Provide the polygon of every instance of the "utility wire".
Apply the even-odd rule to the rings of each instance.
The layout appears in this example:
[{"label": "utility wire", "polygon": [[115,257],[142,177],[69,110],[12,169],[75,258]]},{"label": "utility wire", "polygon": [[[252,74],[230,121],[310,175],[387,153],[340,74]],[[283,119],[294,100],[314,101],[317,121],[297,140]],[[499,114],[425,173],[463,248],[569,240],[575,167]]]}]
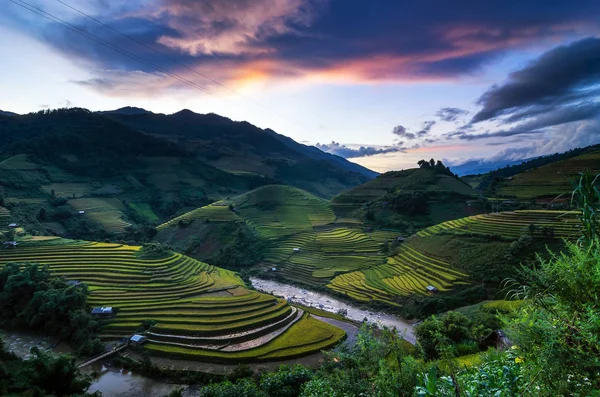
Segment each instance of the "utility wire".
[{"label": "utility wire", "polygon": [[[152,62],[146,60],[128,51],[74,25],[54,15],[23,0],[8,0],[12,3],[45,18],[66,28],[86,38],[151,67],[177,80],[214,97],[216,95],[206,88],[188,79],[166,69]],[[298,123],[294,123],[289,120],[283,115],[252,99],[208,76],[186,65],[174,58],[142,42],[127,34],[122,32],[70,5],[60,0],[56,0],[61,4],[85,16],[107,28],[152,51],[206,79],[271,112],[275,114],[294,125],[298,125]]]},{"label": "utility wire", "polygon": [[203,92],[214,96],[214,94],[204,87],[196,83],[167,70],[151,62],[141,58],[132,53],[104,40],[97,36],[85,31],[80,28],[25,1],[21,0],[9,0],[10,2],[45,18],[60,25],[93,41],[142,63],[154,68],[163,73],[175,79]]},{"label": "utility wire", "polygon": [[105,23],[77,8],[61,0],[55,0],[59,3],[82,15],[112,31],[153,52],[184,68],[189,71],[190,71],[235,94],[242,98],[247,100],[290,122],[292,121],[287,119],[287,117],[263,104],[251,98],[207,75],[193,68],[165,53],[139,40],[134,37],[119,30]]}]

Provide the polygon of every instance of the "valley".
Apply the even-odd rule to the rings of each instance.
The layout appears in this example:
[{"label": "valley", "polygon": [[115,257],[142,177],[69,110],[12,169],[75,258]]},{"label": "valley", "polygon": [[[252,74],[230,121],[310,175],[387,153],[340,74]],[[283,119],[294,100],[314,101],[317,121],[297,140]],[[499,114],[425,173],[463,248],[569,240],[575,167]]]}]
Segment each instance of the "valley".
[{"label": "valley", "polygon": [[[92,318],[97,346],[118,346],[133,335],[143,335],[143,345],[109,360],[141,370],[146,364],[168,377],[167,363],[176,370],[224,375],[213,366],[221,366],[230,374],[240,364],[274,371],[280,363],[302,362],[315,367],[343,349],[355,349],[371,325],[378,337],[400,338],[396,348],[427,360],[440,360],[422,332],[436,321],[456,321],[471,329],[460,343],[449,342],[457,360],[480,360],[485,350],[482,339],[500,325],[498,316],[512,316],[522,301],[507,302],[506,281],[521,282],[537,262],[554,259],[553,253],[565,252],[582,236],[582,212],[565,197],[570,188],[550,177],[555,174],[573,181],[581,167],[595,171],[598,150],[594,147],[536,168],[507,168],[503,177],[487,175],[459,177],[441,162],[420,160],[417,168],[376,174],[252,126],[209,115],[181,112],[173,115],[96,113],[78,109],[17,116],[0,125],[0,133],[8,137],[0,153],[0,232],[4,243],[0,253],[0,270],[28,272],[34,264],[46,265],[50,275],[72,287],[83,286],[89,311],[110,308],[110,314]],[[118,131],[115,141],[138,138],[144,147],[128,148],[121,157],[99,137],[109,127]],[[42,138],[36,129],[50,121],[56,126]],[[228,130],[216,139],[205,134],[212,128]],[[176,136],[166,136],[172,122],[181,128]],[[238,138],[240,151],[224,150]],[[290,156],[285,161],[273,159],[274,154]],[[253,153],[243,161],[239,155],[245,150]],[[223,150],[211,155],[206,146]],[[24,139],[41,139],[31,146]],[[67,131],[76,126],[77,138]],[[251,130],[254,138],[240,137]],[[386,328],[396,329],[391,337]]]}]

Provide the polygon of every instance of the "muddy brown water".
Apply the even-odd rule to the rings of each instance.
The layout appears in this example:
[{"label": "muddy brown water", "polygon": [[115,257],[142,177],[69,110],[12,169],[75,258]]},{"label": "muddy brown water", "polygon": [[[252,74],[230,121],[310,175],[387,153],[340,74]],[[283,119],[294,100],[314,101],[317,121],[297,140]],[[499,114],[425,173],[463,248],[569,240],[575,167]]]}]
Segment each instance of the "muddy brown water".
[{"label": "muddy brown water", "polygon": [[335,313],[342,309],[347,311],[346,317],[355,321],[361,321],[365,318],[371,323],[396,329],[409,343],[416,344],[416,339],[413,330],[413,324],[407,320],[397,316],[383,312],[374,311],[362,309],[356,306],[344,302],[324,293],[309,290],[280,282],[251,277],[250,280],[254,288],[260,291],[284,298],[290,302],[316,308],[330,312]]},{"label": "muddy brown water", "polygon": [[[184,388],[184,397],[198,395],[198,388],[184,385],[171,384],[145,377],[129,371],[111,366],[110,360],[102,363],[96,363],[82,369],[82,373],[94,376],[89,392],[101,391],[104,397],[156,397],[163,396],[174,390]],[[325,294],[311,291],[274,281],[251,278],[253,285],[256,289],[288,299],[294,303],[317,308],[335,313],[340,309],[346,309],[348,313],[347,317],[360,322],[365,316],[370,322],[391,327],[406,331],[405,340],[414,341],[411,324],[399,317],[383,313],[367,311],[345,303]],[[6,349],[25,359],[30,357],[30,349],[34,346],[59,354],[73,353],[68,345],[63,343],[57,345],[53,338],[27,333],[4,332],[0,330],[0,335],[4,341]],[[237,367],[236,365],[222,365],[157,357],[152,357],[153,363],[160,366],[219,374],[227,374]],[[270,371],[278,369],[280,365],[301,364],[314,367],[319,366],[323,361],[323,354],[317,353],[308,356],[289,360],[249,365],[256,371]],[[359,329],[351,323],[324,317],[314,316],[320,320],[341,328],[347,333],[347,343],[354,343]],[[136,352],[128,352],[132,358],[136,358]]]}]

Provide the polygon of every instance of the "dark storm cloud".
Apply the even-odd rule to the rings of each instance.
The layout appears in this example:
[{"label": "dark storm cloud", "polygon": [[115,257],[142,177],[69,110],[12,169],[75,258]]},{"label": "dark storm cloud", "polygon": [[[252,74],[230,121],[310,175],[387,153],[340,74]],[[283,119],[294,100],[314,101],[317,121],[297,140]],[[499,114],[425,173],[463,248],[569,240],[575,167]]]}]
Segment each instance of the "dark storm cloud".
[{"label": "dark storm cloud", "polygon": [[[600,38],[586,38],[567,45],[557,47],[547,52],[525,67],[510,74],[505,83],[491,87],[477,102],[483,107],[462,129],[447,136],[469,141],[492,138],[523,137],[544,133],[565,134],[556,127],[599,119],[600,112]],[[477,134],[473,133],[474,128],[482,121],[495,121],[496,129]],[[574,129],[564,129],[573,133]]]},{"label": "dark storm cloud", "polygon": [[483,95],[477,102],[484,107],[473,117],[472,122],[480,122],[513,113],[508,120],[514,121],[543,113],[558,105],[584,99],[597,95],[598,91],[590,88],[600,81],[600,38],[588,38],[573,43],[567,46],[558,47],[546,53],[528,66],[509,75],[507,82],[499,86],[494,86]]},{"label": "dark storm cloud", "polygon": [[[227,2],[170,0],[116,2],[79,2],[72,0],[75,6],[95,5],[90,12],[97,18],[184,63],[198,67],[213,77],[225,82],[238,79],[253,72],[271,78],[295,78],[316,74],[325,79],[351,78],[357,81],[419,80],[453,79],[479,70],[483,65],[510,50],[531,44],[536,41],[582,36],[597,32],[596,16],[600,14],[600,1],[580,0],[575,7],[569,0],[554,1],[551,7],[540,7],[538,0],[467,2],[456,2],[449,6],[446,0],[430,0],[410,3],[387,0],[371,3],[360,0],[233,0]],[[11,6],[10,11],[11,23],[65,52],[101,70],[156,72],[156,67],[132,59],[47,21],[32,24],[29,19],[38,17]],[[59,15],[75,25],[168,70],[187,74],[181,67],[78,14],[57,4],[36,0],[37,5]],[[492,117],[504,111],[506,105],[519,106],[494,89],[481,102],[483,108],[476,120]]]},{"label": "dark storm cloud", "polygon": [[370,146],[361,146],[356,149],[351,148],[347,146],[334,141],[328,144],[320,144],[318,143],[314,146],[325,152],[337,155],[346,158],[354,158],[371,156],[381,154],[403,152],[406,150],[399,146],[374,147]]},{"label": "dark storm cloud", "polygon": [[436,116],[441,120],[447,122],[453,122],[463,116],[468,115],[469,111],[458,108],[452,107],[445,107],[440,109],[436,112]]}]

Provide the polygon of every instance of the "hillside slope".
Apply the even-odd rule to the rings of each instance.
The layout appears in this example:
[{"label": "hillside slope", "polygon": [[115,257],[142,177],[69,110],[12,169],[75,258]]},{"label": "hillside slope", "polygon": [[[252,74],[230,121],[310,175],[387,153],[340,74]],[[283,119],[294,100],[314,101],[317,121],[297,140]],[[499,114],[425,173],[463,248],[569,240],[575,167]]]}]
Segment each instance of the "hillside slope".
[{"label": "hillside slope", "polygon": [[167,253],[162,257],[145,258],[143,249],[137,246],[57,240],[23,242],[18,248],[3,251],[0,260],[0,267],[9,262],[34,262],[47,265],[54,275],[86,283],[90,288],[89,304],[93,307],[111,307],[118,312],[115,316],[102,320],[102,338],[106,340],[119,340],[143,329],[148,342],[143,346],[146,351],[155,354],[227,363],[266,361],[301,356],[325,349],[337,343],[345,335],[343,330],[309,317],[300,309],[290,306],[285,300],[245,289],[243,282],[235,273],[206,264],[180,254]]},{"label": "hillside slope", "polygon": [[600,173],[600,149],[596,147],[589,147],[582,154],[522,172],[510,177],[494,179],[488,190],[489,193],[500,197],[515,197],[521,199],[525,199],[546,198],[553,199],[561,195],[569,195],[573,190],[573,184],[578,178],[578,174],[588,169],[594,175]]},{"label": "hillside slope", "polygon": [[172,216],[176,211],[195,208],[231,194],[240,194],[270,181],[256,175],[235,175],[206,164],[175,143],[136,131],[102,115],[95,114],[83,109],[69,109],[50,112],[0,118],[0,196],[12,213],[14,220],[27,226],[28,230],[40,234],[54,232],[71,237],[100,239],[113,232],[122,233],[129,224],[151,224]]},{"label": "hillside slope", "polygon": [[468,185],[449,172],[446,167],[419,168],[385,173],[366,183],[347,190],[335,196],[332,200],[332,207],[338,217],[347,218],[357,218],[370,224],[400,228],[409,234],[421,228],[443,221],[477,213],[477,207],[471,202],[478,198],[478,193]]},{"label": "hillside slope", "polygon": [[[585,147],[578,148],[567,151],[563,153],[557,153],[517,162],[511,161],[512,165],[505,166],[488,172],[463,176],[462,179],[478,191],[487,193],[491,193],[490,188],[495,183],[504,178],[508,178],[513,177],[518,174],[542,167],[557,162],[566,161],[584,154],[595,152],[600,150],[600,145],[593,145]],[[461,168],[460,167],[453,167],[453,170]],[[582,169],[577,172],[584,171]]]},{"label": "hillside slope", "polygon": [[271,177],[290,185],[302,188],[323,197],[330,197],[345,189],[365,182],[374,177],[376,173],[342,158],[325,153],[315,148],[300,144],[271,130],[263,130],[247,122],[237,122],[215,114],[198,114],[188,110],[183,110],[172,115],[156,114],[123,114],[122,112],[110,114],[111,118],[139,131],[164,138],[181,144],[212,166],[235,173],[252,173]]},{"label": "hillside slope", "polygon": [[392,230],[365,230],[360,223],[338,223],[328,201],[319,198],[304,190],[282,185],[272,185],[258,188],[250,192],[197,209],[159,226],[155,241],[166,243],[181,251],[210,262],[237,269],[247,269],[255,265],[266,271],[265,276],[272,276],[309,285],[324,285],[337,274],[384,263],[384,256],[381,252],[382,244],[398,236],[399,232]]}]

